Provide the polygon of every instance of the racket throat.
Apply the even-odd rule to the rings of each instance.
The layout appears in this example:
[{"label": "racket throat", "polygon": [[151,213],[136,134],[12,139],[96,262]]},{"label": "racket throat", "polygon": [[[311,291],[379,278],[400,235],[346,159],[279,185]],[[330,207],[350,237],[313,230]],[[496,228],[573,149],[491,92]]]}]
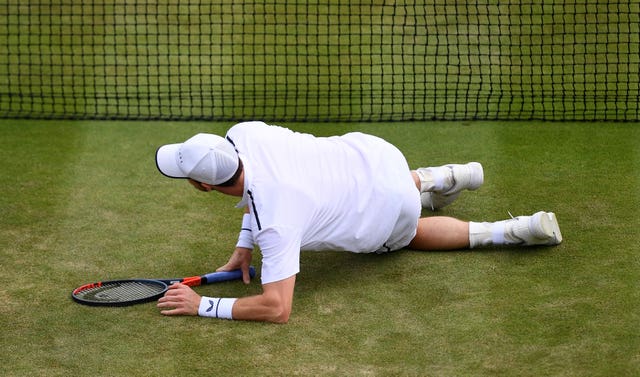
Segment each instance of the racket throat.
[{"label": "racket throat", "polygon": [[190,277],[187,277],[183,279],[182,279],[181,283],[191,287],[198,286],[202,284],[202,278],[199,276],[194,276]]}]

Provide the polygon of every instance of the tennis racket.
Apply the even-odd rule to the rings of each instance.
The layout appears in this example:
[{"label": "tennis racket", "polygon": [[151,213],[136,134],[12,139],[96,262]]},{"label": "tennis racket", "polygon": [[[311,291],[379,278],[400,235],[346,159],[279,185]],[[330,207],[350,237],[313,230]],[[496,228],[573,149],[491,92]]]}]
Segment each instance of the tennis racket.
[{"label": "tennis racket", "polygon": [[[214,272],[198,276],[169,279],[133,279],[105,281],[86,284],[77,288],[72,291],[72,296],[73,300],[80,304],[92,306],[127,306],[156,300],[163,296],[170,285],[179,282],[192,287],[207,284],[242,279],[242,271],[238,268],[237,270],[221,272]],[[249,272],[252,279],[255,275],[255,269],[252,265]]]}]

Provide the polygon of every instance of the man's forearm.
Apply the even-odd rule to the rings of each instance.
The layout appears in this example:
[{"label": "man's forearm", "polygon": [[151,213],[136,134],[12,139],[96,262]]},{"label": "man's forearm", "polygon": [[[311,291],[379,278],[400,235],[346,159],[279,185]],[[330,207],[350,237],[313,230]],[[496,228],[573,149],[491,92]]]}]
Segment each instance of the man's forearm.
[{"label": "man's forearm", "polygon": [[233,306],[232,314],[234,320],[246,320],[261,321],[279,323],[284,323],[288,322],[292,307],[294,285],[296,276],[295,275],[286,279],[276,282],[263,285],[263,293],[260,295],[245,297],[236,300]]}]

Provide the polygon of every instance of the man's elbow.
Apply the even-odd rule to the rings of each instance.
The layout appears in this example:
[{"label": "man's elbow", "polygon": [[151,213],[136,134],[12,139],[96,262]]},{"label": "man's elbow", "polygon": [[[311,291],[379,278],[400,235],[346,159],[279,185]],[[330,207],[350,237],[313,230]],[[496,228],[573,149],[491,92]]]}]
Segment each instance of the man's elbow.
[{"label": "man's elbow", "polygon": [[292,311],[293,293],[293,289],[295,282],[295,274],[294,276],[274,283],[265,284],[263,294],[261,295],[262,303],[267,314],[265,320],[270,322],[283,324],[288,322]]},{"label": "man's elbow", "polygon": [[273,308],[272,316],[271,317],[270,322],[281,324],[285,324],[288,323],[290,317],[291,311],[291,307],[286,305],[277,305],[277,306]]}]

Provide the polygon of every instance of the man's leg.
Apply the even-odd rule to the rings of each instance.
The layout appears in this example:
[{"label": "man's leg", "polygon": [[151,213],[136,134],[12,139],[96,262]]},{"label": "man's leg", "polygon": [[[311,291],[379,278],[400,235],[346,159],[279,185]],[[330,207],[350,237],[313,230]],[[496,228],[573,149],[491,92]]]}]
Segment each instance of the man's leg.
[{"label": "man's leg", "polygon": [[415,237],[407,247],[417,250],[448,250],[465,249],[469,248],[469,223],[450,217],[438,216],[420,218],[418,222],[417,232]]},{"label": "man's leg", "polygon": [[407,247],[418,250],[451,250],[505,245],[509,246],[556,245],[562,242],[562,237],[557,220],[554,213],[546,212],[539,212],[529,216],[521,216],[507,220],[492,222],[466,222],[454,218],[440,216],[419,218],[416,235]]}]

